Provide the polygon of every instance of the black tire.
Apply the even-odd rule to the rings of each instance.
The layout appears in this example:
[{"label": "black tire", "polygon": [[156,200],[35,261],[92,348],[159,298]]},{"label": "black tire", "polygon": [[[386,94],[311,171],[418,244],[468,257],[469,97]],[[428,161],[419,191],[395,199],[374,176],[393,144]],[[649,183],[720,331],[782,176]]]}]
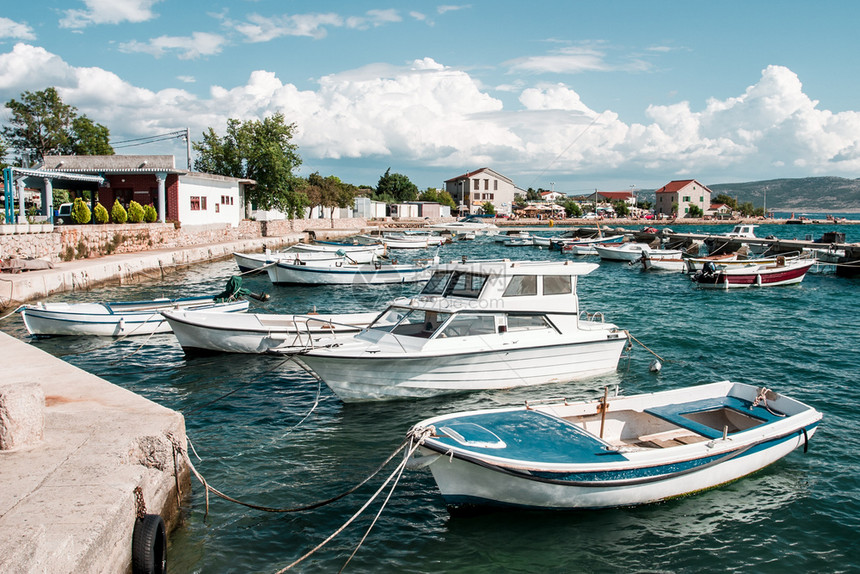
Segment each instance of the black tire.
[{"label": "black tire", "polygon": [[136,519],[133,532],[132,549],[132,574],[166,574],[166,541],[165,526],[161,517],[156,514],[146,514],[143,519]]}]

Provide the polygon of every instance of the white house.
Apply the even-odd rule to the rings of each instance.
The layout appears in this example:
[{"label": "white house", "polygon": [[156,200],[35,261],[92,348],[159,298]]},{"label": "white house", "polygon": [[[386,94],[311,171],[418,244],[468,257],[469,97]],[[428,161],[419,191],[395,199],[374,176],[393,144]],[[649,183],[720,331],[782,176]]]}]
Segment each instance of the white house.
[{"label": "white house", "polygon": [[665,215],[674,215],[682,218],[687,216],[691,205],[697,206],[703,213],[711,204],[711,190],[695,180],[675,180],[656,190],[655,213]]},{"label": "white house", "polygon": [[486,167],[445,181],[445,189],[451,196],[457,204],[460,212],[473,214],[482,212],[482,206],[488,202],[492,203],[497,214],[511,214],[516,188],[512,180]]}]

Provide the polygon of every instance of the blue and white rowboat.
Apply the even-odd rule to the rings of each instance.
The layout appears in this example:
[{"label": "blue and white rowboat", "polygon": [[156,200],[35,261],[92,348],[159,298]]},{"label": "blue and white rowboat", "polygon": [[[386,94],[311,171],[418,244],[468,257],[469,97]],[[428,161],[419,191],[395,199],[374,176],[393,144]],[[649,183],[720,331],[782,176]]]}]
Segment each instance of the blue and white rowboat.
[{"label": "blue and white rowboat", "polygon": [[423,442],[412,461],[415,466],[428,466],[450,509],[474,506],[495,506],[540,509],[590,509],[627,506],[655,502],[722,485],[766,467],[802,445],[805,450],[823,415],[814,408],[763,388],[726,381],[656,393],[572,403],[567,402],[449,414],[421,421],[409,433]]}]

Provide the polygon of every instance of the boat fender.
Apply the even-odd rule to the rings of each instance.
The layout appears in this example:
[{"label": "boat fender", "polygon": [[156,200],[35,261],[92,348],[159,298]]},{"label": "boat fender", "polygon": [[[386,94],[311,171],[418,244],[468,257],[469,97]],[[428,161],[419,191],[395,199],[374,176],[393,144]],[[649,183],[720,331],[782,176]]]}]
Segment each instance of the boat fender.
[{"label": "boat fender", "polygon": [[164,522],[158,514],[146,514],[141,518],[136,518],[132,538],[132,574],[162,574],[166,572],[166,538]]},{"label": "boat fender", "polygon": [[662,363],[657,359],[653,359],[655,360],[652,360],[649,366],[649,370],[650,372],[659,373],[662,367]]},{"label": "boat fender", "polygon": [[803,452],[806,453],[808,452],[808,446],[809,438],[807,432],[805,428],[801,428],[804,438],[804,448]]}]

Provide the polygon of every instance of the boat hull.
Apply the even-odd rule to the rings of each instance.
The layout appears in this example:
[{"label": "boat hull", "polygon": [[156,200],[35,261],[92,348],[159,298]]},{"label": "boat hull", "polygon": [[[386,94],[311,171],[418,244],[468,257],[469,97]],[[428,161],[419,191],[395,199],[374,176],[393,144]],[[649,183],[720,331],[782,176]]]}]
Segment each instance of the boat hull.
[{"label": "boat hull", "polygon": [[[488,506],[540,509],[596,509],[629,506],[652,503],[689,494],[723,485],[760,470],[784,457],[797,448],[805,445],[816,429],[816,423],[778,439],[768,441],[724,462],[670,478],[623,486],[600,485],[602,472],[580,473],[578,482],[594,481],[594,485],[586,485],[557,483],[550,480],[531,480],[454,457],[450,459],[441,456],[429,467],[446,503],[452,510]],[[694,468],[695,463],[703,466],[708,463],[700,459],[666,464],[666,472],[676,472],[684,466]],[[426,456],[437,454],[422,447],[419,451]],[[632,478],[639,474],[635,469],[626,474]],[[649,469],[649,473],[661,471]]]},{"label": "boat hull", "polygon": [[538,509],[592,509],[647,504],[720,486],[762,469],[802,446],[805,450],[823,416],[814,408],[765,388],[726,381],[628,397],[618,396],[583,402],[527,402],[524,407],[479,410],[436,416],[414,425],[408,435],[420,442],[419,457],[411,461],[414,466],[429,467],[449,507],[496,506]]},{"label": "boat hull", "polygon": [[312,345],[315,338],[338,336],[350,337],[373,319],[377,313],[364,313],[329,315],[275,315],[253,314],[225,318],[223,314],[198,312],[190,313],[167,311],[164,315],[183,349],[188,354],[235,353],[257,354],[266,353],[288,353],[303,350]]},{"label": "boat hull", "polygon": [[357,357],[333,356],[326,352],[298,355],[297,360],[323,380],[342,401],[349,402],[387,399],[427,397],[458,392],[509,388],[572,381],[615,371],[627,339],[621,332],[618,337],[572,343],[467,353],[426,356],[382,356],[369,352]]},{"label": "boat hull", "polygon": [[199,301],[192,305],[175,303],[155,308],[133,311],[109,312],[106,306],[104,312],[96,312],[95,308],[89,312],[76,312],[71,304],[67,310],[59,310],[47,308],[29,307],[22,310],[22,317],[26,327],[31,335],[44,336],[75,336],[79,335],[113,337],[172,332],[170,326],[161,314],[161,311],[176,308],[210,311],[221,313],[238,313],[247,311],[249,304],[246,300],[235,301],[227,303],[215,303],[209,297],[206,303]]},{"label": "boat hull", "polygon": [[788,285],[801,283],[807,272],[813,265],[814,261],[801,264],[781,267],[772,267],[758,268],[748,271],[742,269],[722,270],[709,275],[700,273],[692,278],[699,288],[715,289],[726,289]]},{"label": "boat hull", "polygon": [[337,266],[321,267],[309,265],[295,265],[279,263],[266,269],[273,284],[288,284],[329,285],[333,284],[356,285],[389,284],[418,282],[428,279],[432,271],[432,266],[405,266],[387,265],[377,266],[372,264],[353,266]]}]

